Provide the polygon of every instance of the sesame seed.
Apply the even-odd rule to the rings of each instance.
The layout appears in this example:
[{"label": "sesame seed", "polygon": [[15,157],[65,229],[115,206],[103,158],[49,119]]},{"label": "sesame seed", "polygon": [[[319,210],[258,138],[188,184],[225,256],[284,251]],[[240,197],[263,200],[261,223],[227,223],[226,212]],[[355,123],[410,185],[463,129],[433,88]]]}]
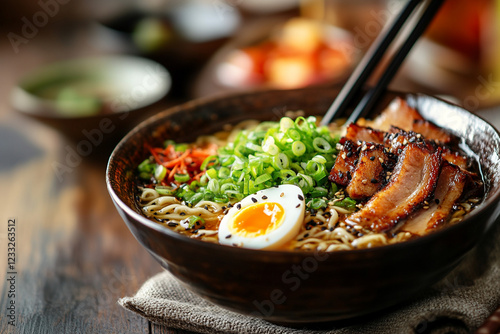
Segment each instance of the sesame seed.
[{"label": "sesame seed", "polygon": [[302,203],[300,203],[296,205],[296,208],[299,208],[301,204]]},{"label": "sesame seed", "polygon": [[366,178],[365,180],[364,178],[361,182],[362,184],[366,184],[367,182]]},{"label": "sesame seed", "polygon": [[259,201],[255,198],[253,197],[251,198],[252,202],[256,203]]},{"label": "sesame seed", "polygon": [[434,200],[436,204],[439,204],[440,202],[441,201],[437,198]]},{"label": "sesame seed", "polygon": [[284,195],[286,194],[282,193],[281,192],[280,197],[284,197]]},{"label": "sesame seed", "polygon": [[379,158],[380,163],[383,163],[385,161],[381,158]]},{"label": "sesame seed", "polygon": [[180,215],[183,216],[187,214],[185,212],[181,212]]},{"label": "sesame seed", "polygon": [[298,199],[302,201],[304,200],[304,197],[302,195],[298,194]]},{"label": "sesame seed", "polygon": [[228,239],[232,237],[232,236],[233,235],[229,234],[225,236],[225,239]]},{"label": "sesame seed", "polygon": [[241,209],[241,205],[239,202],[236,206],[236,207],[239,211]]},{"label": "sesame seed", "polygon": [[403,140],[403,145],[407,145],[408,144],[408,140],[406,139]]},{"label": "sesame seed", "polygon": [[265,195],[263,195],[262,198],[264,200],[268,199],[269,198]]},{"label": "sesame seed", "polygon": [[372,178],[371,181],[371,183],[378,183],[378,180],[374,178]]},{"label": "sesame seed", "polygon": [[370,159],[372,161],[376,160],[375,159],[375,156],[371,156]]},{"label": "sesame seed", "polygon": [[349,157],[353,156],[352,155],[352,151],[348,151],[350,152],[347,152],[346,156]]},{"label": "sesame seed", "polygon": [[346,159],[346,153],[344,153],[341,155],[342,159]]},{"label": "sesame seed", "polygon": [[423,209],[427,210],[428,208],[429,210],[429,206],[425,205],[427,206],[423,206]]},{"label": "sesame seed", "polygon": [[175,227],[178,226],[178,223],[173,221],[169,221],[168,223],[167,221],[167,225],[171,227]]}]

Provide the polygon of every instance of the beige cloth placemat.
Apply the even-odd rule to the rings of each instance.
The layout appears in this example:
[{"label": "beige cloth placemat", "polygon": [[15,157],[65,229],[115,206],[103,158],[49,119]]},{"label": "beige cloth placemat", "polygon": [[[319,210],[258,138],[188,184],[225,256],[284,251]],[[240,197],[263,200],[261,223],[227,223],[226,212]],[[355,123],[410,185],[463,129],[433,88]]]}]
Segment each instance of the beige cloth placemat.
[{"label": "beige cloth placemat", "polygon": [[475,331],[500,304],[500,223],[497,223],[491,233],[473,250],[467,256],[455,270],[417,299],[413,300],[357,322],[324,324],[316,327],[299,329],[280,326],[263,320],[242,315],[221,308],[201,298],[188,290],[169,273],[165,271],[149,279],[133,297],[125,297],[118,300],[119,304],[153,322],[171,327],[202,333],[249,333],[268,334],[287,333],[306,334],[389,333],[470,333]]}]

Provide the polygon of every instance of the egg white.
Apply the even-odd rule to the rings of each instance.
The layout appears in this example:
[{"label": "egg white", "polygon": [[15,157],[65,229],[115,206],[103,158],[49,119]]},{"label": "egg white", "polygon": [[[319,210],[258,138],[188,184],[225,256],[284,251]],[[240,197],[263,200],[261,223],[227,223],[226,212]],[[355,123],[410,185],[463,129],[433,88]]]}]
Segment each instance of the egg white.
[{"label": "egg white", "polygon": [[[246,197],[232,207],[224,217],[220,223],[218,235],[219,243],[225,245],[256,249],[273,249],[278,248],[295,237],[299,232],[304,219],[305,207],[304,195],[300,187],[293,185],[281,185],[281,186],[265,189]],[[251,237],[232,232],[231,227],[234,222],[234,218],[241,210],[263,202],[278,203],[283,207],[284,211],[283,221],[277,228],[262,235]]]}]

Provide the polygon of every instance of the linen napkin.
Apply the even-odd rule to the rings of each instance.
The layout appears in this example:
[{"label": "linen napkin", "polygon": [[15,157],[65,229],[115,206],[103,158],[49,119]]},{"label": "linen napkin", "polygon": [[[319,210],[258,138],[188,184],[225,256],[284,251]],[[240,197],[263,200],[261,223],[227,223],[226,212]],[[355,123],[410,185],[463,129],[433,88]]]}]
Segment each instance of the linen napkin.
[{"label": "linen napkin", "polygon": [[443,279],[417,298],[406,303],[368,317],[356,322],[328,323],[312,327],[290,328],[271,323],[260,319],[238,314],[219,307],[205,300],[188,290],[179,281],[166,271],[158,274],[147,281],[133,297],[125,297],[118,300],[119,304],[155,323],[199,333],[247,333],[270,334],[288,333],[305,334],[396,333],[473,333],[500,304],[500,222],[497,222],[486,237],[464,259],[459,266]]}]

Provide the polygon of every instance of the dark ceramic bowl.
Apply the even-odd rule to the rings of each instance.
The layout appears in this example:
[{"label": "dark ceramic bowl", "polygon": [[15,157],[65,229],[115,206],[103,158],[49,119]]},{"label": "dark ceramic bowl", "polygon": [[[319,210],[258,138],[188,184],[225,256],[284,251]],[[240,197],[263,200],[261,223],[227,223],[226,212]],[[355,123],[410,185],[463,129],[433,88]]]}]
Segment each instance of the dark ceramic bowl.
[{"label": "dark ceramic bowl", "polygon": [[[386,308],[413,297],[446,275],[480,240],[494,223],[500,212],[500,135],[491,125],[461,108],[431,97],[411,94],[406,95],[408,102],[415,107],[428,119],[460,136],[478,160],[485,180],[486,194],[482,203],[463,221],[450,227],[408,242],[370,249],[333,252],[327,255],[308,252],[266,251],[235,248],[195,240],[178,234],[144,217],[135,200],[135,167],[149,155],[143,144],[159,145],[167,138],[183,141],[194,140],[196,136],[214,132],[227,123],[234,123],[244,119],[277,120],[284,110],[303,110],[311,114],[324,114],[336,93],[331,89],[314,88],[291,91],[272,91],[251,93],[218,99],[194,101],[165,111],[140,124],[119,143],[110,158],[107,170],[107,187],[116,207],[134,236],[162,265],[193,291],[218,305],[240,313],[259,316],[273,322],[290,323],[320,322],[352,318]],[[390,94],[385,99],[391,99],[396,95]]]}]

